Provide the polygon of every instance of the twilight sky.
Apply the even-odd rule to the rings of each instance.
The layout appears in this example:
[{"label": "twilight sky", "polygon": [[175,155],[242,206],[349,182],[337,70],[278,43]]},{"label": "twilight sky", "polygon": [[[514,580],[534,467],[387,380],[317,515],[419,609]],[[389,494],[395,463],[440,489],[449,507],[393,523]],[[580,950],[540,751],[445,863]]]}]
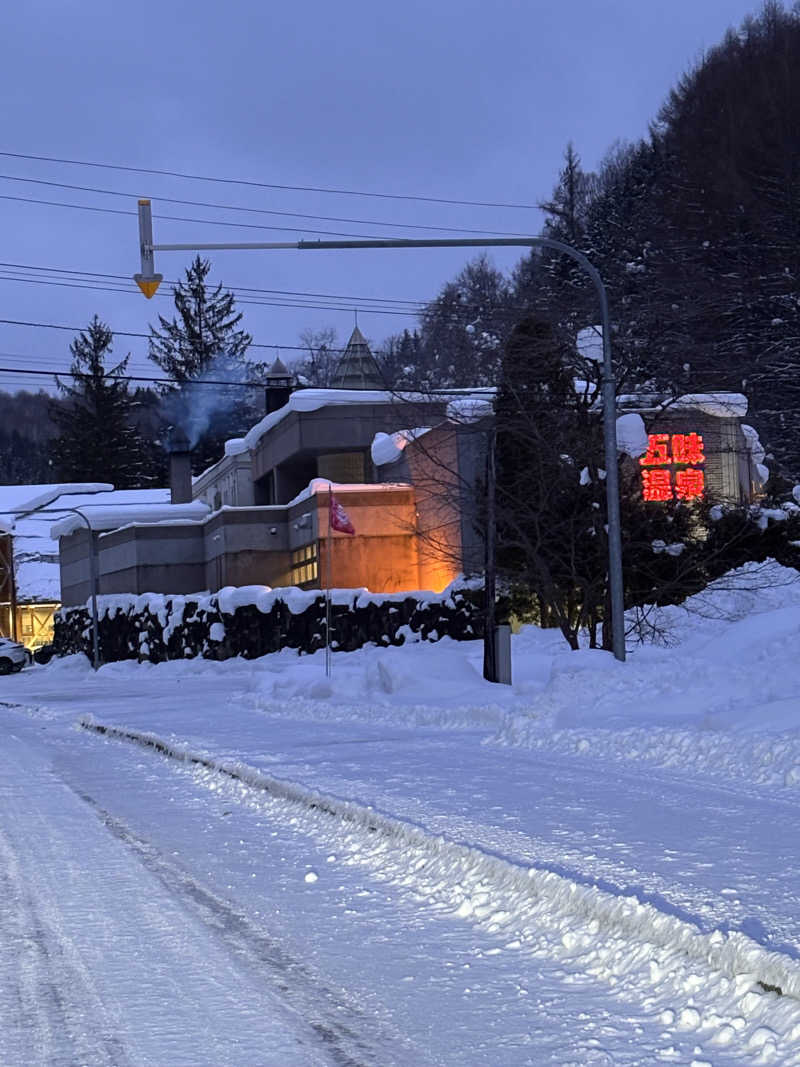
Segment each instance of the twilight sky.
[{"label": "twilight sky", "polygon": [[[587,170],[596,166],[613,141],[640,138],[674,82],[699,55],[758,5],[758,0],[576,0],[567,5],[548,0],[408,0],[401,4],[359,0],[293,3],[194,0],[128,5],[96,0],[31,0],[2,6],[4,109],[1,151],[283,185],[359,191],[373,196],[263,188],[0,156],[0,319],[84,327],[95,312],[116,330],[144,334],[158,311],[171,316],[172,298],[166,286],[148,303],[129,279],[139,267],[135,216],[16,200],[22,198],[135,213],[137,196],[153,199],[155,242],[295,240],[331,233],[359,236],[458,236],[471,229],[497,234],[538,234],[542,215],[534,207],[482,207],[385,198],[387,194],[533,206],[550,195],[567,141],[572,139]],[[240,293],[246,326],[260,345],[296,346],[302,328],[332,325],[346,341],[358,306],[360,327],[377,348],[388,334],[415,325],[407,303],[428,300],[472,256],[462,250],[212,252],[213,278]],[[60,370],[69,364],[70,331],[0,324],[0,366]],[[144,338],[119,336],[114,355],[132,354],[131,373],[152,374]],[[156,266],[169,281],[182,275],[191,253],[157,253]],[[0,373],[0,389],[47,386],[51,379]],[[493,261],[506,270],[520,257],[517,251],[497,251]],[[19,180],[14,177],[86,187],[93,192]],[[329,222],[268,212],[326,216]],[[196,202],[192,205],[159,202],[158,197]],[[271,361],[274,352],[253,350]]]}]

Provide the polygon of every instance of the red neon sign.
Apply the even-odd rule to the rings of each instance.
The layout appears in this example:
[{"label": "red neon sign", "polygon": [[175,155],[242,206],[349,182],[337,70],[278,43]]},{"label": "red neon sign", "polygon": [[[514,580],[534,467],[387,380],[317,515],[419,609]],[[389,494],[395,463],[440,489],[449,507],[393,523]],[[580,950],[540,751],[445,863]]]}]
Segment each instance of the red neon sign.
[{"label": "red neon sign", "polygon": [[648,435],[648,450],[641,460],[643,483],[643,499],[650,501],[667,501],[676,497],[681,500],[697,499],[703,495],[705,484],[704,471],[700,468],[705,462],[703,439],[700,434],[694,432],[686,434],[657,433]]}]

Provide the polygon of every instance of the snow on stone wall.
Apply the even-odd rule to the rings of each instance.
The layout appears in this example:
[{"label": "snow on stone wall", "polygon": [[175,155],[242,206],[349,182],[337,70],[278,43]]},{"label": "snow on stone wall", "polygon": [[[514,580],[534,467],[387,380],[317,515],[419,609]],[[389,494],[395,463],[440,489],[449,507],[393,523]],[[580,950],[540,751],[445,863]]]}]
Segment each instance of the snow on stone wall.
[{"label": "snow on stone wall", "polygon": [[[223,589],[219,593],[178,596],[151,595],[117,595],[98,598],[100,652],[103,662],[135,659],[155,662],[188,658],[225,659],[236,656],[251,659],[289,647],[301,653],[313,653],[325,645],[325,595],[318,590],[279,589],[251,586]],[[455,584],[440,594],[413,592],[402,594],[373,594],[361,589],[331,591],[332,650],[351,651],[371,643],[384,647],[419,641],[434,641],[446,636],[460,641],[482,637],[480,594],[469,584]],[[55,616],[54,646],[60,656],[82,651],[91,656],[91,621],[88,606],[62,608]]]}]

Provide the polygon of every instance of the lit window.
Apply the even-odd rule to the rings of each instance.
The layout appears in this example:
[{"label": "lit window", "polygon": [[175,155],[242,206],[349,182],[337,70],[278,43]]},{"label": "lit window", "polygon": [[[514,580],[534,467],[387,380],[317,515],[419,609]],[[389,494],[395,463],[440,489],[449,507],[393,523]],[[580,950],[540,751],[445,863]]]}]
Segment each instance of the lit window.
[{"label": "lit window", "polygon": [[291,568],[292,584],[299,586],[316,581],[318,577],[318,558],[316,542],[291,552]]}]

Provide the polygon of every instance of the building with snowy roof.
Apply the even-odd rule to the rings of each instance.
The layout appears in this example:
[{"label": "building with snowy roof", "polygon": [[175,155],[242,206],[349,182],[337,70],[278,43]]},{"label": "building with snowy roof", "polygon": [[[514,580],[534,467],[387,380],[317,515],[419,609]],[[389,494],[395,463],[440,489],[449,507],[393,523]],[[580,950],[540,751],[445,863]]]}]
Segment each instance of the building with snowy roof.
[{"label": "building with snowy roof", "polygon": [[[52,530],[60,540],[61,590],[65,605],[84,602],[90,589],[89,548],[96,553],[100,593],[193,593],[243,585],[368,588],[377,593],[429,588],[439,592],[460,573],[476,573],[483,569],[483,547],[477,525],[489,427],[493,421],[493,389],[398,394],[378,387],[379,370],[360,331],[356,327],[333,375],[338,388],[301,390],[279,359],[268,371],[264,416],[244,437],[228,441],[219,460],[193,480],[187,439],[177,434],[170,461],[171,503],[165,512],[152,505],[140,513],[97,509],[90,534],[80,523],[66,518]],[[763,479],[763,455],[754,431],[742,423],[747,403],[737,394],[706,394],[671,400],[640,396],[620,398],[620,442],[649,500],[692,499],[707,490],[723,500],[751,500]],[[331,492],[348,514],[355,535],[329,529]]]},{"label": "building with snowy roof", "polygon": [[[112,510],[118,523],[123,515],[147,513],[154,507],[163,508],[170,500],[169,489],[115,490],[90,483],[55,483],[51,484],[0,486],[0,635],[19,640],[32,650],[52,640],[54,614],[62,602],[61,585],[61,568],[58,534],[53,528],[58,519],[70,516],[78,527],[84,524],[80,516],[95,516],[104,509],[107,515]],[[89,567],[85,557],[81,566]]]}]

